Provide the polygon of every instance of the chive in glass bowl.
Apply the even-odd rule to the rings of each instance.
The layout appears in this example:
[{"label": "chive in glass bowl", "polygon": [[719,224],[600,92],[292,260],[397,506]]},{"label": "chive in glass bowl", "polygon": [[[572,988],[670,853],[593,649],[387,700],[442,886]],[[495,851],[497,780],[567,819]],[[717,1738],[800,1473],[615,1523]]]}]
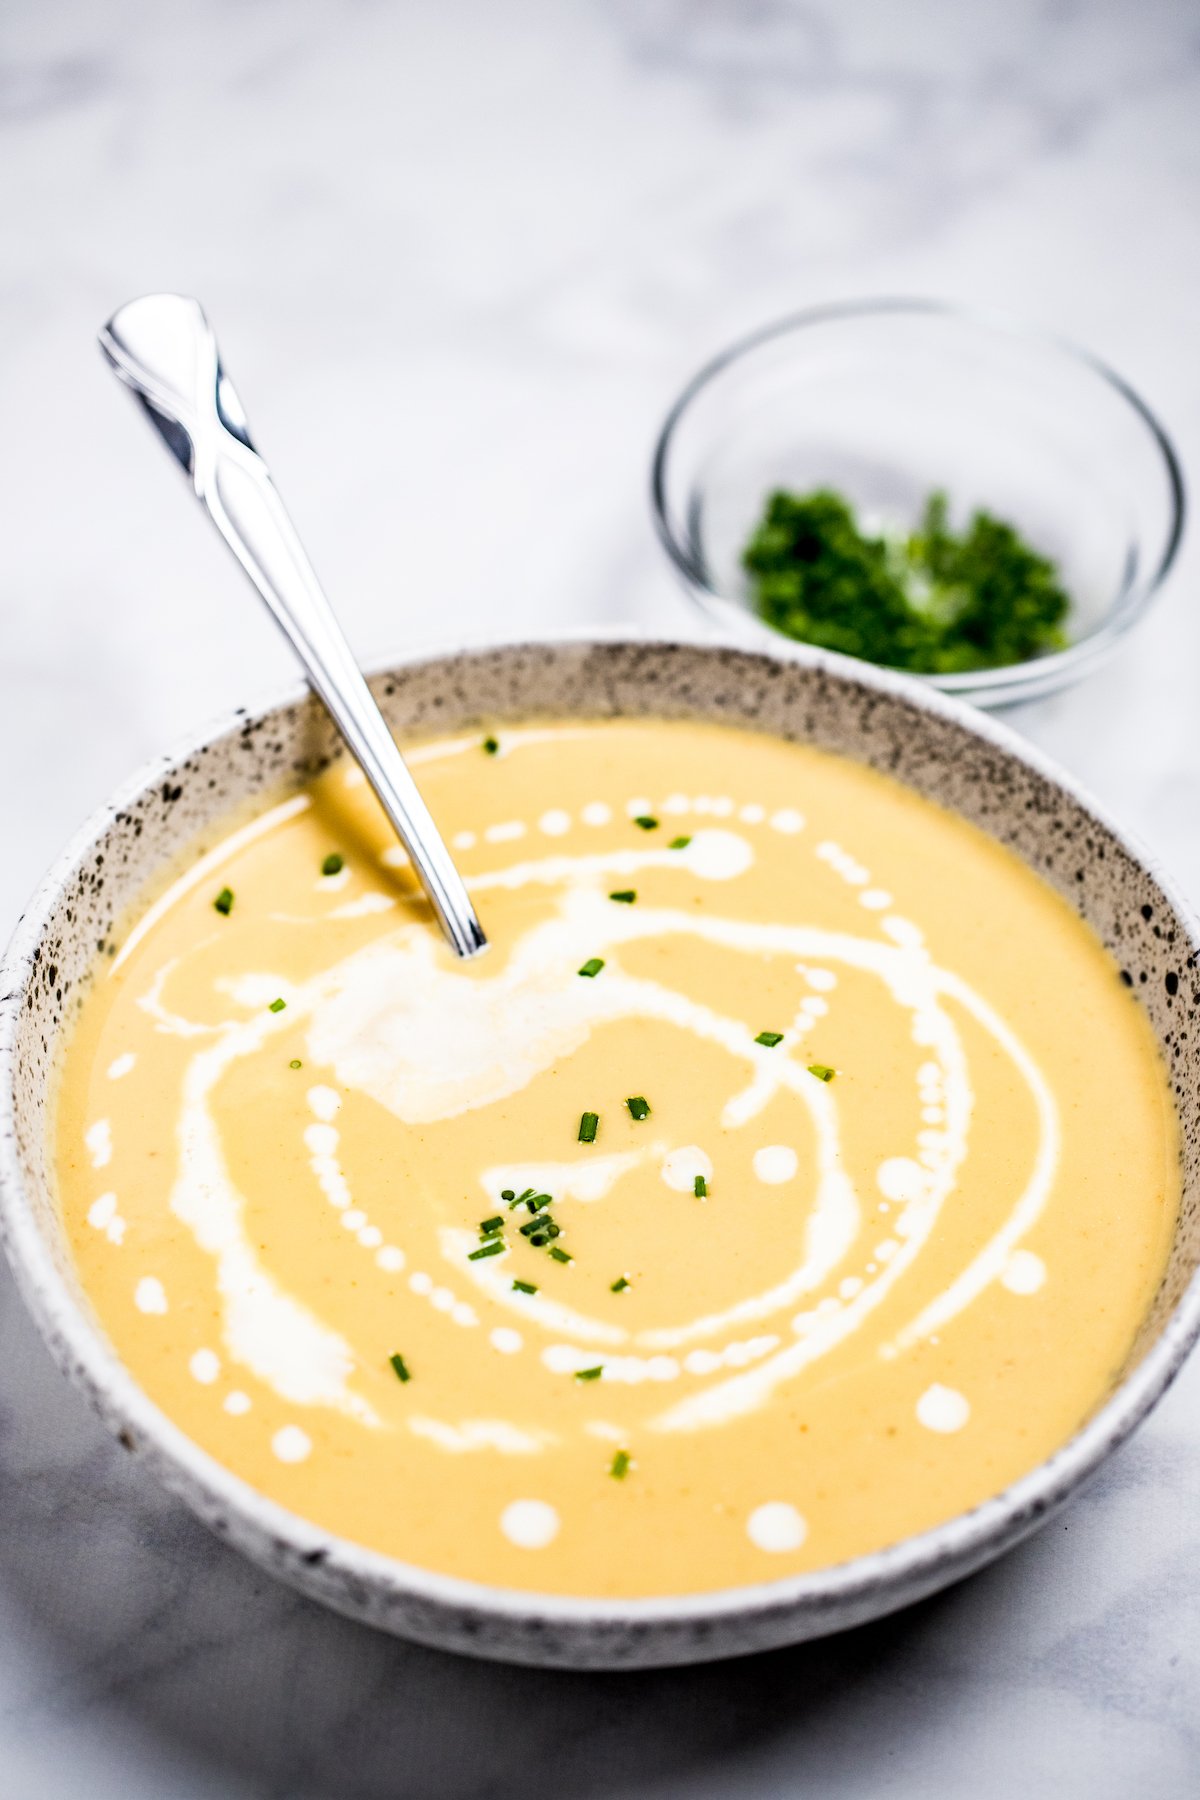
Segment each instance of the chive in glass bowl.
[{"label": "chive in glass bowl", "polygon": [[699,371],[670,410],[655,450],[652,481],[655,522],[661,541],[692,599],[730,634],[780,651],[795,640],[761,618],[743,555],[772,494],[830,490],[850,504],[862,531],[898,542],[919,529],[932,495],[945,494],[952,527],[964,532],[978,511],[1004,522],[1054,567],[1070,601],[1059,647],[1017,662],[916,677],[983,706],[1001,706],[1048,693],[1089,673],[1144,613],[1176,557],[1184,520],[1184,482],[1172,443],[1148,406],[1124,380],[1084,349],[1005,317],[924,299],[881,299],[820,307],[767,326],[728,348]]}]

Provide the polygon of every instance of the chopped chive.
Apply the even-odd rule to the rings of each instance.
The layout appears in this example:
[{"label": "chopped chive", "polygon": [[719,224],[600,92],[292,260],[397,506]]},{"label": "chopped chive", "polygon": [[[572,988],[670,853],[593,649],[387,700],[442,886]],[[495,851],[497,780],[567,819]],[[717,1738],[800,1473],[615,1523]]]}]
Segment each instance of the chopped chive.
[{"label": "chopped chive", "polygon": [[519,1292],[529,1295],[535,1294],[538,1290],[536,1285],[519,1279],[515,1279],[512,1284],[513,1290]]},{"label": "chopped chive", "polygon": [[578,1381],[591,1381],[599,1379],[603,1372],[603,1364],[574,1372],[574,1378]]},{"label": "chopped chive", "polygon": [[706,1178],[701,1174],[695,1175],[693,1187],[694,1196],[698,1198],[703,1198],[707,1197],[707,1185]]},{"label": "chopped chive", "polygon": [[619,1293],[629,1288],[631,1284],[628,1278],[623,1275],[611,1284],[610,1291],[614,1293]]},{"label": "chopped chive", "polygon": [[294,1069],[298,1069],[302,1067],[302,1063],[300,1059],[292,1059],[289,1063],[289,1068]]},{"label": "chopped chive", "polygon": [[584,1112],[581,1116],[578,1133],[578,1142],[589,1144],[594,1142],[596,1137],[599,1119],[599,1115],[594,1112]]},{"label": "chopped chive", "polygon": [[632,820],[637,826],[644,830],[649,830],[658,828],[659,821],[655,817],[648,815],[639,815]]},{"label": "chopped chive", "polygon": [[514,1196],[509,1202],[509,1210],[514,1210],[524,1202],[527,1203],[529,1199],[535,1195],[535,1190],[531,1188],[526,1188],[523,1192]]},{"label": "chopped chive", "polygon": [[616,902],[631,904],[635,902],[637,898],[636,890],[630,889],[610,892],[609,899]]},{"label": "chopped chive", "polygon": [[645,1098],[641,1096],[627,1098],[625,1103],[632,1118],[636,1121],[642,1121],[649,1116],[651,1109]]},{"label": "chopped chive", "polygon": [[494,1236],[503,1230],[504,1221],[501,1215],[497,1215],[479,1223],[480,1234],[485,1237]]},{"label": "chopped chive", "polygon": [[620,1448],[614,1455],[608,1472],[612,1478],[619,1480],[624,1479],[631,1465],[632,1459],[629,1452]]},{"label": "chopped chive", "polygon": [[527,1209],[532,1213],[537,1213],[546,1206],[553,1204],[553,1196],[546,1193],[533,1193],[531,1190],[528,1196],[524,1197]]},{"label": "chopped chive", "polygon": [[334,852],[325,857],[321,866],[321,872],[323,876],[334,876],[344,868],[344,858],[338,853]]},{"label": "chopped chive", "polygon": [[783,1033],[770,1031],[762,1031],[754,1038],[756,1043],[769,1048],[773,1048],[783,1041]]},{"label": "chopped chive", "polygon": [[603,958],[591,957],[577,970],[578,976],[593,978],[606,966]]},{"label": "chopped chive", "polygon": [[229,916],[234,903],[234,895],[231,889],[224,886],[213,901],[214,909],[224,916]]},{"label": "chopped chive", "polygon": [[674,838],[667,847],[672,850],[682,850],[688,847],[692,840],[691,835],[681,835]]},{"label": "chopped chive", "polygon": [[514,1190],[510,1189],[501,1190],[501,1199],[506,1202],[514,1200],[515,1196]]},{"label": "chopped chive", "polygon": [[269,1010],[273,1013],[278,1013],[285,1009],[286,1005],[286,1001],[282,998],[277,998],[270,1003]]},{"label": "chopped chive", "polygon": [[494,736],[488,735],[482,741],[482,747],[485,753],[489,755],[496,755],[499,749],[499,742]]},{"label": "chopped chive", "polygon": [[411,1381],[411,1374],[402,1355],[394,1352],[389,1358],[390,1364],[399,1380],[403,1383]]},{"label": "chopped chive", "polygon": [[567,1251],[556,1245],[552,1245],[549,1251],[550,1257],[559,1262],[565,1264],[570,1264],[573,1260],[572,1256]]},{"label": "chopped chive", "polygon": [[469,1253],[468,1260],[478,1260],[490,1257],[504,1251],[506,1247],[503,1241],[498,1238],[492,1238],[475,1250]]},{"label": "chopped chive", "polygon": [[538,1249],[542,1249],[543,1244],[551,1244],[553,1238],[563,1236],[563,1228],[557,1226],[548,1214],[531,1220],[527,1226],[522,1226],[522,1237],[526,1237]]},{"label": "chopped chive", "polygon": [[836,1072],[834,1068],[821,1064],[808,1065],[808,1072],[821,1081],[827,1083],[833,1079]]}]

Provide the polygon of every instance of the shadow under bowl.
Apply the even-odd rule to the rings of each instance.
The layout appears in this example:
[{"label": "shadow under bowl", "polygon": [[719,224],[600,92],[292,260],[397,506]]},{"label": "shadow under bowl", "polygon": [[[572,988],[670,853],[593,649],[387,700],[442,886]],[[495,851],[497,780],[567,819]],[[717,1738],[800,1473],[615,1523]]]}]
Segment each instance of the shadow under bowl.
[{"label": "shadow under bowl", "polygon": [[440,732],[534,716],[695,718],[749,728],[841,753],[896,777],[1009,845],[1093,927],[1144,1004],[1168,1069],[1183,1129],[1183,1203],[1166,1274],[1117,1385],[1069,1443],[1005,1491],[935,1529],[835,1567],[748,1587],[678,1597],[607,1601],[506,1590],[446,1577],[360,1547],[265,1499],[183,1434],[148,1398],[114,1352],[79,1285],[59,1215],[49,1126],[56,1059],[98,955],[155,875],[236,807],[298,784],[346,752],[321,707],[305,695],[233,719],[143,771],[83,828],[45,879],[13,937],[0,978],[0,1231],[23,1295],[62,1369],[81,1386],[118,1440],[218,1533],[266,1569],[341,1612],[430,1645],[529,1664],[581,1668],[630,1668],[711,1660],[813,1638],[893,1611],[984,1565],[1054,1513],[1155,1405],[1200,1330],[1200,985],[1193,969],[1200,942],[1190,914],[1146,856],[1062,773],[1001,726],[913,681],[808,650],[783,658],[724,645],[597,637],[471,649],[409,661],[375,678],[372,687],[397,732]]}]

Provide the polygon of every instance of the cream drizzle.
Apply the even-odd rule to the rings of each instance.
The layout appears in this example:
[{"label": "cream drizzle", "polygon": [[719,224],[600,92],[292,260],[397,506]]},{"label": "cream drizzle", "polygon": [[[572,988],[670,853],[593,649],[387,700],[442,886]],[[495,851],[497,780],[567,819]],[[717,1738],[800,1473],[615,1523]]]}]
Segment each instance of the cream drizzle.
[{"label": "cream drizzle", "polygon": [[[803,926],[765,925],[660,907],[614,908],[600,891],[612,879],[663,866],[715,881],[735,879],[754,860],[752,846],[736,831],[704,829],[681,851],[641,848],[527,860],[471,879],[473,891],[538,884],[562,889],[556,915],[525,933],[496,977],[466,981],[422,927],[404,925],[288,995],[288,1023],[308,1019],[309,1053],[345,1086],[367,1093],[409,1123],[445,1119],[510,1095],[581,1044],[596,1025],[622,1017],[660,1018],[720,1046],[748,1067],[749,1081],[725,1104],[724,1127],[743,1126],[785,1088],[807,1108],[817,1141],[817,1187],[798,1262],[780,1284],[706,1317],[637,1334],[649,1357],[626,1354],[606,1360],[604,1380],[672,1380],[754,1362],[758,1365],[690,1396],[651,1422],[658,1430],[696,1429],[760,1406],[775,1387],[856,1330],[910,1267],[933,1228],[965,1151],[973,1097],[960,1038],[942,1002],[960,1005],[1010,1057],[1034,1096],[1041,1136],[1031,1179],[1001,1228],[954,1282],[880,1352],[888,1356],[937,1331],[1013,1265],[1014,1248],[1042,1212],[1058,1156],[1058,1116],[1041,1072],[1006,1023],[961,980],[931,963],[917,927],[893,915],[878,922],[886,942]],[[886,1201],[902,1208],[862,1277],[847,1274],[833,1296],[791,1320],[795,1342],[780,1349],[778,1334],[693,1352],[681,1364],[663,1352],[782,1310],[826,1283],[860,1235],[861,1202],[841,1163],[835,1094],[787,1054],[787,1044],[765,1054],[748,1026],[620,969],[621,945],[681,933],[736,952],[788,954],[819,995],[837,986],[830,962],[876,977],[911,1015],[913,1042],[932,1053],[922,1069],[926,1118],[917,1158],[890,1158],[879,1173]],[[348,1386],[354,1359],[345,1342],[276,1286],[258,1263],[241,1227],[241,1205],[224,1168],[207,1099],[224,1068],[261,1047],[276,1024],[270,1017],[207,1028],[175,1017],[161,1003],[168,964],[141,1002],[165,1031],[219,1036],[188,1065],[180,1130],[181,1171],[171,1206],[217,1263],[228,1350],[286,1398],[335,1406],[373,1425],[373,1412]],[[443,1228],[441,1254],[487,1298],[545,1332],[583,1343],[621,1345],[630,1334],[543,1295],[515,1296],[500,1258],[468,1264],[472,1233]],[[667,1159],[681,1152],[657,1145],[632,1157],[490,1169],[481,1178],[490,1199],[504,1187],[535,1184],[584,1203],[600,1199],[644,1153]],[[880,912],[892,901],[842,847],[826,840],[815,854]],[[603,983],[562,982],[561,970],[600,950],[611,954]],[[285,985],[266,972],[232,985],[235,998],[249,1006]],[[702,797],[659,809],[732,816],[734,802]],[[547,1348],[542,1359],[564,1373],[582,1365],[570,1343]],[[782,808],[767,823],[787,835],[804,829],[801,815]],[[805,1029],[827,1004],[822,999],[798,1009],[797,1029]],[[742,807],[743,822],[760,823],[762,809]],[[601,823],[599,801],[581,814]],[[421,1021],[420,1056],[409,1050]]]},{"label": "cream drizzle", "polygon": [[181,1114],[177,1130],[178,1171],[169,1202],[172,1212],[189,1228],[199,1247],[215,1260],[217,1289],[223,1303],[223,1338],[230,1355],[290,1402],[333,1407],[371,1426],[378,1422],[372,1409],[349,1386],[355,1360],[348,1344],[303,1304],[283,1291],[258,1257],[244,1224],[245,1202],[230,1178],[210,1104],[211,1094],[229,1065],[255,1052],[284,1027],[268,1011],[244,1023],[224,1025],[217,1042],[195,1054],[184,1072]]},{"label": "cream drizzle", "polygon": [[189,868],[187,872],[168,887],[140,918],[116,956],[108,966],[109,976],[115,975],[141,940],[183,897],[225,864],[230,856],[312,806],[311,795],[301,792],[260,815],[224,839]]},{"label": "cream drizzle", "polygon": [[119,1212],[117,1194],[112,1191],[105,1191],[93,1201],[86,1216],[89,1224],[95,1229],[104,1233],[110,1242],[118,1247],[123,1241],[128,1224]]},{"label": "cream drizzle", "polygon": [[455,1425],[421,1414],[409,1416],[408,1427],[413,1434],[433,1442],[442,1450],[455,1454],[460,1454],[483,1450],[495,1450],[508,1455],[523,1455],[536,1454],[557,1441],[551,1433],[531,1433],[502,1420],[465,1420]]}]

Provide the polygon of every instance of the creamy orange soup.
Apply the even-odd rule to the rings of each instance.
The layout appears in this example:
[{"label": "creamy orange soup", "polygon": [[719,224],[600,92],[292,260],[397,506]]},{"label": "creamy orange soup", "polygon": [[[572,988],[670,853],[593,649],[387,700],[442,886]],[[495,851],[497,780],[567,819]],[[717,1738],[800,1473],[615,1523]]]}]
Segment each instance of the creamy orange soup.
[{"label": "creamy orange soup", "polygon": [[1060,1445],[1110,1389],[1162,1273],[1178,1201],[1176,1121],[1149,1026],[1092,933],[1014,856],[959,819],[855,763],[750,732],[646,721],[539,725],[414,746],[410,757],[479,907],[492,947],[467,965],[445,949],[358,770],[344,765],[209,842],[146,908],[96,977],[65,1055],[57,1123],[61,1201],[83,1284],[118,1352],[166,1415],[253,1487],[329,1530],[434,1571],[530,1589],[604,1596],[712,1590],[830,1564],[932,1526],[997,1491]]}]

